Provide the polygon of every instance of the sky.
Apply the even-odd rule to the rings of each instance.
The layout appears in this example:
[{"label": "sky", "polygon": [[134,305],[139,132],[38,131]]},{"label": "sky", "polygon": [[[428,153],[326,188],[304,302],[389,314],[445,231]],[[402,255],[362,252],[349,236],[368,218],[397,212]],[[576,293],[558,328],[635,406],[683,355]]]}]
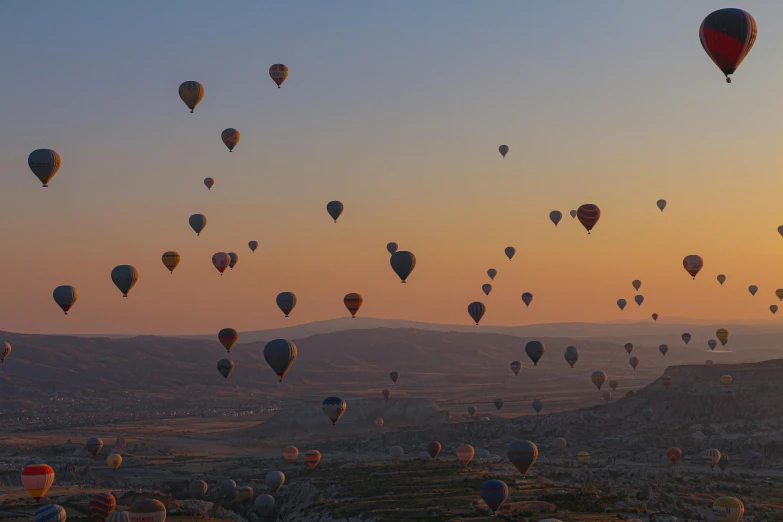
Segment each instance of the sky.
[{"label": "sky", "polygon": [[[783,283],[783,240],[775,230],[783,223],[780,85],[783,81],[783,2],[735,1],[754,16],[760,29],[756,43],[729,86],[699,45],[698,28],[705,15],[726,5],[716,1],[603,2],[545,2],[433,0],[422,3],[191,1],[117,3],[86,0],[78,3],[1,2],[0,11],[3,80],[0,101],[0,295],[0,330],[39,333],[209,333],[225,327],[252,330],[347,316],[341,298],[350,291],[365,296],[360,316],[468,324],[467,304],[478,299],[488,306],[482,324],[510,325],[565,321],[601,321],[677,317],[776,321],[768,309]],[[37,148],[55,148],[64,162],[49,188],[43,189],[26,164],[28,153]],[[415,254],[418,263],[406,286],[392,272],[385,246],[391,240]],[[126,300],[111,283],[110,270],[121,263],[136,266],[141,277]],[[599,205],[603,215],[591,236],[567,213],[585,202]],[[177,95],[180,82],[201,81],[206,95],[192,115]],[[52,300],[52,289],[65,283],[77,287],[79,300],[66,318]],[[220,276],[210,259],[219,250],[239,253],[237,268]],[[276,294],[295,291],[299,301],[289,320],[275,307]],[[681,267],[683,256],[701,254],[706,265],[694,282]],[[280,90],[267,75],[270,64],[285,63],[291,72]],[[219,140],[223,128],[237,128],[243,137],[232,154]],[[171,276],[160,260],[166,250],[179,251],[183,261]],[[205,213],[209,223],[199,238],[187,225],[190,214]],[[326,215],[326,203],[337,198],[346,205],[337,225]],[[498,271],[490,297],[481,292],[489,267]],[[639,278],[645,302],[637,308],[631,281]],[[553,208],[566,216],[557,228],[547,218]],[[527,290],[535,295],[530,309],[519,298]],[[510,262],[502,251],[510,244],[518,251]],[[496,149],[501,143],[512,149],[504,160]],[[662,214],[654,204],[662,197],[669,203]],[[216,180],[209,192],[201,182],[206,176]],[[255,255],[246,247],[249,240],[260,242]],[[630,303],[622,313],[615,303],[621,297]],[[755,298],[746,289],[753,283],[760,288]]]}]

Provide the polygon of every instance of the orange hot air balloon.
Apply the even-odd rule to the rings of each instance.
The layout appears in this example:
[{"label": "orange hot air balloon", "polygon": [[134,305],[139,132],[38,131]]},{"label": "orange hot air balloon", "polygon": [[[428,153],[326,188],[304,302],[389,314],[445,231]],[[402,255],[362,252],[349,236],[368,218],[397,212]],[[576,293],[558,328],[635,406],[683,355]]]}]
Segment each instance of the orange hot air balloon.
[{"label": "orange hot air balloon", "polygon": [[687,255],[683,260],[683,265],[686,271],[695,279],[696,276],[703,267],[703,260],[700,256],[696,255]]},{"label": "orange hot air balloon", "polygon": [[382,427],[384,423],[384,419],[382,418],[376,418],[374,422],[376,427]]},{"label": "orange hot air balloon", "polygon": [[356,293],[348,293],[344,298],[344,304],[354,319],[363,302],[363,298],[360,294]]},{"label": "orange hot air balloon", "polygon": [[269,72],[270,76],[280,89],[281,84],[288,78],[289,70],[287,66],[283,64],[275,64],[270,67]]},{"label": "orange hot air balloon", "polygon": [[313,469],[317,466],[321,459],[321,455],[319,451],[315,450],[309,450],[305,452],[304,459],[308,466]]},{"label": "orange hot air balloon", "polygon": [[233,128],[228,128],[221,132],[221,139],[226,146],[231,153],[240,140],[240,132]]},{"label": "orange hot air balloon", "polygon": [[294,446],[288,446],[283,449],[283,455],[286,462],[291,463],[295,462],[298,456],[299,452],[298,448]]},{"label": "orange hot air balloon", "polygon": [[383,390],[382,391],[382,395],[384,399],[388,401],[388,399],[390,396],[390,390],[386,389],[385,389]]},{"label": "orange hot air balloon", "polygon": [[53,483],[55,474],[53,469],[49,466],[45,464],[32,464],[25,467],[22,472],[21,479],[23,485],[30,495],[36,500],[41,500]]},{"label": "orange hot air balloon", "polygon": [[470,445],[462,445],[457,448],[456,453],[459,460],[465,467],[470,463],[473,458],[475,454],[474,448]]},{"label": "orange hot air balloon", "polygon": [[597,223],[601,216],[600,208],[596,205],[592,204],[582,204],[577,210],[577,217],[580,222],[588,232],[588,235]]},{"label": "orange hot air balloon", "polygon": [[683,452],[680,448],[676,447],[672,447],[667,450],[666,455],[672,463],[674,465],[676,465],[682,457]]},{"label": "orange hot air balloon", "polygon": [[162,256],[162,261],[165,267],[173,274],[173,270],[179,265],[181,257],[177,252],[171,251],[166,251]]}]

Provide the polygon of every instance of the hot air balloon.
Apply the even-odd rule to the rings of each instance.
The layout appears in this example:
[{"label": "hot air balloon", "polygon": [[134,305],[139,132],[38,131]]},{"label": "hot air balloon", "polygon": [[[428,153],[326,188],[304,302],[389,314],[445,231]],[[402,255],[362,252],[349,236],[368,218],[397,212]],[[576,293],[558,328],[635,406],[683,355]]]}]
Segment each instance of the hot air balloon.
[{"label": "hot air balloon", "polygon": [[208,485],[205,481],[201,480],[196,480],[191,482],[189,486],[189,490],[193,499],[201,499],[207,494],[208,490]]},{"label": "hot air balloon", "polygon": [[321,459],[321,454],[316,450],[309,450],[305,452],[304,458],[305,462],[309,467],[313,469],[317,466]]},{"label": "hot air balloon", "polygon": [[538,415],[543,408],[544,404],[543,400],[539,399],[534,399],[532,402],[532,406]]},{"label": "hot air balloon", "polygon": [[442,449],[442,445],[437,441],[433,441],[429,442],[426,447],[426,451],[429,455],[431,459],[435,459],[438,455]]},{"label": "hot air balloon", "polygon": [[227,379],[234,369],[235,365],[231,360],[227,359],[220,359],[217,364],[217,369],[222,376]]},{"label": "hot air balloon", "polygon": [[506,145],[500,145],[498,149],[503,158],[505,158],[506,155],[509,151],[509,147]]},{"label": "hot air balloon", "polygon": [[561,220],[562,218],[562,214],[559,210],[554,210],[550,212],[549,217],[556,227]]},{"label": "hot air balloon", "polygon": [[723,347],[727,344],[728,340],[730,334],[728,330],[724,328],[723,328],[716,330],[716,337]]},{"label": "hot air balloon", "polygon": [[235,329],[231,328],[224,328],[219,331],[218,335],[218,339],[228,353],[231,349],[238,340],[238,333]]},{"label": "hot air balloon", "polygon": [[240,140],[240,132],[232,128],[228,128],[221,132],[221,139],[226,146],[231,153]]},{"label": "hot air balloon", "polygon": [[106,518],[106,522],[129,522],[129,517],[127,511],[115,511]]},{"label": "hot air balloon", "polygon": [[561,437],[557,438],[553,439],[552,444],[553,449],[557,452],[559,453],[563,451],[567,446],[567,440]]},{"label": "hot air balloon", "polygon": [[388,453],[393,459],[397,459],[401,458],[404,454],[404,451],[402,447],[398,446],[393,446],[388,449]]},{"label": "hot air balloon", "polygon": [[758,290],[758,287],[755,285],[750,285],[748,288],[748,289],[752,296],[755,296]]},{"label": "hot air balloon", "polygon": [[290,312],[293,310],[297,303],[297,298],[295,294],[291,292],[282,292],[277,295],[276,299],[276,303],[279,309],[284,313],[285,317],[289,317]]},{"label": "hot air balloon", "polygon": [[472,302],[467,308],[469,314],[474,321],[476,325],[478,325],[486,310],[486,308],[484,304],[480,302]]},{"label": "hot air balloon", "polygon": [[179,87],[179,95],[182,100],[191,111],[192,114],[195,108],[200,102],[204,95],[204,87],[198,81],[185,81]]},{"label": "hot air balloon", "polygon": [[33,499],[40,500],[46,493],[54,481],[54,470],[49,466],[45,464],[32,464],[25,466],[22,472],[21,479],[23,485]]},{"label": "hot air balloon", "polygon": [[524,292],[521,297],[523,302],[526,306],[528,308],[533,299],[533,294],[529,292]]},{"label": "hot air balloon", "polygon": [[635,370],[638,365],[639,361],[637,357],[630,357],[629,359],[629,363],[634,370]]},{"label": "hot air balloon", "polygon": [[111,493],[98,493],[90,498],[88,506],[91,516],[98,522],[105,522],[107,516],[115,510],[116,506],[116,499]]},{"label": "hot air balloon", "polygon": [[480,493],[481,497],[487,505],[493,512],[497,512],[507,499],[509,494],[508,486],[501,480],[487,480],[481,484]]},{"label": "hot air balloon", "polygon": [[669,376],[666,375],[661,378],[661,382],[667,390],[668,390],[673,381],[673,377]]},{"label": "hot air balloon", "polygon": [[278,471],[269,471],[265,477],[265,483],[268,489],[273,493],[279,491],[285,481],[285,476],[282,472]]},{"label": "hot air balloon", "polygon": [[634,349],[634,345],[633,344],[629,342],[630,343],[625,343],[624,348],[626,352],[630,355]]},{"label": "hot air balloon", "polygon": [[775,315],[778,310],[778,306],[776,305],[770,305],[770,307],[769,308],[773,315]]},{"label": "hot air balloon", "polygon": [[726,277],[724,274],[720,274],[717,276],[717,280],[722,286],[726,279]]},{"label": "hot air balloon", "polygon": [[219,272],[222,275],[230,263],[230,258],[228,254],[224,252],[218,252],[212,255],[212,264]]},{"label": "hot air balloon", "polygon": [[507,449],[507,456],[510,461],[524,477],[537,460],[538,454],[538,448],[534,443],[528,440],[516,440],[509,445]]},{"label": "hot air balloon", "polygon": [[237,485],[235,481],[228,479],[221,481],[220,487],[221,491],[227,496],[233,496],[235,493]]},{"label": "hot air balloon", "polygon": [[244,504],[248,503],[253,499],[254,493],[253,489],[249,486],[244,486],[237,489],[235,499],[238,504]]},{"label": "hot air balloon", "polygon": [[575,346],[568,346],[565,351],[564,357],[567,363],[573,368],[579,358],[579,352]]},{"label": "hot air balloon", "polygon": [[345,412],[347,407],[346,401],[339,397],[331,396],[323,400],[322,405],[322,410],[331,421],[334,426],[339,419],[340,419]]},{"label": "hot air balloon", "polygon": [[299,452],[298,448],[294,446],[288,446],[283,449],[283,454],[284,458],[289,464],[295,462],[298,456]]},{"label": "hot air balloon", "polygon": [[462,445],[457,448],[456,453],[459,461],[465,466],[467,466],[473,458],[475,454],[474,448],[470,445]]},{"label": "hot air balloon", "polygon": [[644,300],[644,296],[642,295],[636,295],[634,298],[634,300],[638,306],[641,306]]},{"label": "hot air balloon", "polygon": [[776,296],[780,299],[779,300],[783,301],[783,289],[777,289],[775,292]]},{"label": "hot air balloon", "polygon": [[276,339],[266,344],[264,348],[264,357],[267,363],[275,372],[280,378],[281,383],[286,373],[290,368],[296,359],[297,355],[297,347],[293,342],[282,339]]},{"label": "hot air balloon", "polygon": [[656,203],[657,206],[660,210],[662,213],[665,208],[667,204],[666,200],[662,199],[659,199]]},{"label": "hot air balloon", "polygon": [[491,280],[494,280],[497,274],[497,270],[493,268],[489,268],[491,269],[488,269],[487,273]]},{"label": "hot air balloon", "polygon": [[382,395],[385,400],[389,400],[388,399],[390,396],[390,390],[386,389],[385,389],[383,390],[382,391]]},{"label": "hot air balloon", "polygon": [[596,371],[591,374],[591,379],[594,385],[596,385],[597,389],[600,390],[602,385],[606,382],[607,378],[607,374],[602,371]]},{"label": "hot air balloon", "polygon": [[384,423],[384,419],[382,418],[376,418],[374,422],[376,427],[380,428],[381,427],[382,427]]},{"label": "hot air balloon", "polygon": [[778,230],[778,232],[782,237],[783,235],[783,225],[779,226],[777,230]]},{"label": "hot air balloon", "polygon": [[720,377],[720,383],[727,387],[731,385],[733,380],[731,376],[729,375],[724,375]]},{"label": "hot air balloon", "polygon": [[258,246],[258,242],[253,240],[248,243],[249,248],[250,248],[253,253],[255,252]]},{"label": "hot air balloon", "polygon": [[717,345],[717,341],[713,339],[709,339],[707,343],[710,349],[713,350],[715,349]]},{"label": "hot air balloon", "polygon": [[85,444],[85,448],[88,453],[94,457],[98,455],[103,447],[104,443],[99,437],[91,437],[87,439]]},{"label": "hot air balloon", "polygon": [[726,77],[726,83],[732,83],[729,75],[733,74],[750,51],[756,41],[757,29],[756,22],[750,14],[740,9],[734,8],[724,8],[710,13],[703,21],[699,30],[699,38],[703,48],[710,58]]},{"label": "hot air balloon", "polygon": [[619,381],[615,380],[610,380],[609,383],[609,385],[611,389],[613,392],[616,391],[616,390],[619,385]]},{"label": "hot air balloon", "polygon": [[659,316],[657,313],[653,313],[651,317],[652,317],[654,321],[658,321],[657,320]]},{"label": "hot air balloon", "polygon": [[10,354],[12,350],[10,343],[6,342],[5,341],[2,350],[0,350],[0,363],[4,362],[4,361]]},{"label": "hot air balloon", "polygon": [[730,464],[730,459],[728,455],[724,452],[721,452],[721,457],[718,463],[719,468],[723,471],[725,472],[725,470]]},{"label": "hot air balloon", "polygon": [[166,516],[166,509],[163,503],[154,499],[142,499],[134,502],[129,511],[129,522],[165,522]]},{"label": "hot air balloon", "polygon": [[681,337],[685,344],[688,344],[692,337],[690,333],[683,333]]},{"label": "hot air balloon", "polygon": [[577,210],[571,210],[569,213],[572,218],[576,218],[577,214]]},{"label": "hot air balloon", "polygon": [[704,364],[711,365],[713,364],[713,361],[711,360],[706,360],[706,363]]},{"label": "hot air balloon", "polygon": [[618,299],[617,302],[617,306],[620,308],[621,312],[625,308],[627,303],[625,299]]},{"label": "hot air balloon", "polygon": [[61,163],[61,159],[59,155],[56,151],[49,149],[37,149],[30,153],[28,157],[28,165],[32,172],[41,182],[43,187],[48,187],[48,184],[53,178],[59,170]]},{"label": "hot air balloon", "polygon": [[528,356],[533,362],[536,367],[537,363],[544,354],[546,350],[545,345],[541,342],[536,340],[534,341],[530,341],[526,344],[525,351]]},{"label": "hot air balloon", "polygon": [[738,499],[734,497],[722,496],[717,499],[713,504],[712,508],[713,512],[718,518],[718,522],[738,522],[743,518],[744,512],[744,504]]},{"label": "hot air balloon", "polygon": [[612,395],[612,392],[609,390],[604,390],[602,393],[602,397],[605,402],[607,402],[611,399]]},{"label": "hot air balloon", "polygon": [[238,254],[237,254],[233,252],[228,252],[229,260],[229,267],[232,271],[234,267],[235,267],[238,262]]},{"label": "hot air balloon", "polygon": [[643,418],[648,422],[652,419],[653,414],[653,410],[650,408],[645,408],[641,413]]},{"label": "hot air balloon", "polygon": [[210,191],[214,183],[214,179],[210,177],[208,177],[204,179],[204,184]]},{"label": "hot air balloon", "polygon": [[396,384],[397,381],[399,377],[399,373],[395,371],[391,371],[393,372],[390,372],[390,379]]},{"label": "hot air balloon", "polygon": [[344,205],[339,201],[332,201],[327,204],[326,208],[329,215],[331,216],[335,223],[342,213],[344,209]]},{"label": "hot air balloon", "polygon": [[671,447],[666,452],[666,457],[671,461],[672,465],[676,465],[682,457],[683,452],[680,448],[676,447]]},{"label": "hot air balloon", "polygon": [[469,415],[472,417],[476,414],[477,410],[476,406],[472,405],[469,405],[467,409]]},{"label": "hot air balloon", "polygon": [[398,249],[398,247],[397,243],[393,242],[388,242],[386,248],[390,255],[395,253]]},{"label": "hot air balloon", "polygon": [[411,252],[405,251],[398,251],[391,255],[390,262],[391,266],[394,271],[400,278],[402,283],[406,283],[406,281],[416,265],[416,258]]},{"label": "hot air balloon", "polygon": [[703,267],[703,261],[701,257],[697,255],[687,255],[683,260],[683,265],[686,271],[695,279],[696,276]]},{"label": "hot air balloon", "polygon": [[492,289],[492,285],[490,284],[483,284],[482,286],[482,290],[487,296],[491,293]]},{"label": "hot air balloon", "polygon": [[[514,247],[508,246],[510,247],[506,247],[504,251],[509,260],[510,260],[514,257],[515,253],[516,252]],[[783,226],[780,227],[783,228]]]},{"label": "hot air balloon", "polygon": [[344,298],[344,305],[354,318],[363,303],[363,298],[360,294],[356,293],[348,293]]},{"label": "hot air balloon", "polygon": [[197,234],[197,236],[200,236],[200,232],[204,229],[207,223],[207,218],[202,214],[195,214],[190,216],[189,223],[191,227]]},{"label": "hot air balloon", "polygon": [[269,70],[269,74],[272,79],[279,88],[286,79],[288,77],[289,71],[287,66],[283,64],[273,64]]},{"label": "hot air balloon", "polygon": [[579,220],[588,232],[589,235],[600,218],[601,214],[599,207],[593,204],[582,204],[577,211],[577,216]]},{"label": "hot air balloon", "polygon": [[589,462],[590,458],[590,454],[586,451],[582,451],[578,453],[576,457],[578,461],[583,462]]},{"label": "hot air balloon", "polygon": [[116,453],[112,453],[107,456],[107,465],[114,471],[118,469],[122,462],[122,456]]},{"label": "hot air balloon", "polygon": [[180,261],[180,256],[177,252],[171,251],[166,251],[162,256],[162,261],[165,267],[173,274],[173,270],[179,265]]},{"label": "hot air balloon", "polygon": [[497,410],[500,410],[502,407],[504,403],[503,399],[499,398],[493,401],[493,403]]},{"label": "hot air balloon", "polygon": [[701,457],[704,463],[709,465],[711,469],[719,462],[721,455],[720,451],[716,449],[707,449],[702,452]]},{"label": "hot air balloon", "polygon": [[513,361],[510,363],[510,367],[512,371],[517,376],[519,372],[522,368],[522,363],[518,361]]},{"label": "hot air balloon", "polygon": [[138,272],[135,267],[128,265],[117,265],[111,272],[111,278],[116,287],[123,293],[123,297],[127,297],[129,292],[134,286],[138,280]]},{"label": "hot air balloon", "polygon": [[633,282],[632,280],[632,285],[637,292],[640,288],[642,284],[643,283],[639,280],[634,280]]},{"label": "hot air balloon", "polygon": [[53,504],[47,504],[37,509],[34,514],[30,518],[30,522],[65,522],[67,517],[65,509],[59,505]]},{"label": "hot air balloon", "polygon": [[660,345],[659,346],[659,351],[665,356],[668,351],[668,347],[666,344],[662,344]]}]

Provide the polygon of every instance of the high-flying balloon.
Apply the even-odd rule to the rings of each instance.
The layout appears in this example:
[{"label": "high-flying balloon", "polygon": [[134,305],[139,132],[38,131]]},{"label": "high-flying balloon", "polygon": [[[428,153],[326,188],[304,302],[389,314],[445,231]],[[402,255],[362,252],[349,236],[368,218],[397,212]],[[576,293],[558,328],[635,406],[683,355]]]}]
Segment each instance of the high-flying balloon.
[{"label": "high-flying balloon", "polygon": [[204,229],[207,223],[207,218],[202,214],[195,214],[190,216],[189,223],[191,227],[197,234],[197,236],[200,236],[200,232]]},{"label": "high-flying balloon", "polygon": [[660,210],[662,213],[665,208],[667,204],[666,200],[662,199],[659,199],[656,203],[657,206]]},{"label": "high-flying balloon", "polygon": [[730,333],[727,329],[723,328],[721,328],[716,331],[716,336],[718,340],[721,344],[722,346],[726,346]]},{"label": "high-flying balloon", "polygon": [[4,362],[4,361],[10,354],[12,350],[11,345],[10,343],[6,342],[4,342],[2,349],[1,351],[0,349],[0,363]]},{"label": "high-flying balloon", "polygon": [[497,512],[507,499],[509,494],[509,489],[505,482],[493,479],[483,482],[480,488],[480,493],[481,497],[487,505],[493,512]]},{"label": "high-flying balloon", "polygon": [[280,89],[283,82],[288,78],[289,70],[287,66],[283,64],[273,64],[269,69],[269,74],[271,78]]},{"label": "high-flying balloon", "polygon": [[344,305],[354,318],[361,307],[363,303],[363,298],[360,294],[356,293],[347,293],[344,298]]},{"label": "high-flying balloon", "polygon": [[527,343],[525,347],[525,351],[528,356],[533,362],[535,367],[537,363],[545,353],[546,349],[545,345],[541,341],[534,340]]},{"label": "high-flying balloon", "polygon": [[237,254],[233,252],[228,252],[229,260],[229,267],[232,271],[234,267],[235,267],[238,262],[238,254]]},{"label": "high-flying balloon", "polygon": [[710,339],[707,343],[710,349],[713,350],[717,347],[717,341],[714,339]]},{"label": "high-flying balloon", "polygon": [[467,466],[473,458],[475,454],[475,450],[472,445],[463,444],[458,447],[456,451],[457,456],[459,461],[461,462],[463,466]]},{"label": "high-flying balloon", "polygon": [[628,342],[629,343],[625,343],[624,348],[626,352],[630,355],[634,349],[634,345],[632,343]]},{"label": "high-flying balloon", "polygon": [[513,361],[510,363],[510,367],[512,371],[517,376],[519,372],[522,368],[522,363],[518,361]]},{"label": "high-flying balloon", "polygon": [[726,83],[732,83],[729,75],[733,74],[753,47],[757,34],[757,26],[755,20],[749,13],[737,8],[724,8],[710,13],[703,21],[699,30],[699,38],[703,48],[710,58],[726,77]]},{"label": "high-flying balloon", "polygon": [[64,285],[62,286],[58,286],[53,292],[53,298],[57,305],[61,307],[61,308],[66,316],[68,312],[78,299],[78,293],[74,287],[69,285]]},{"label": "high-flying balloon", "polygon": [[273,493],[279,491],[285,481],[285,476],[282,472],[278,471],[269,471],[265,477],[265,483],[268,489]]},{"label": "high-flying balloon", "polygon": [[700,256],[696,255],[687,255],[683,260],[683,266],[688,273],[695,279],[696,276],[703,267],[703,260]]},{"label": "high-flying balloon", "polygon": [[654,321],[658,321],[657,320],[659,316],[657,313],[653,313],[652,316],[651,316]]},{"label": "high-flying balloon", "polygon": [[214,183],[214,179],[210,177],[208,177],[203,180],[204,184],[210,191]]},{"label": "high-flying balloon", "polygon": [[561,220],[562,218],[562,214],[559,210],[554,210],[550,212],[549,217],[556,227]]},{"label": "high-flying balloon", "polygon": [[505,158],[506,155],[509,151],[509,147],[506,145],[500,145],[498,149],[503,158]]},{"label": "high-flying balloon", "polygon": [[224,272],[229,265],[231,260],[228,254],[224,252],[218,252],[212,255],[212,262],[213,266],[217,269],[222,276]]},{"label": "high-flying balloon", "polygon": [[91,516],[98,522],[105,522],[107,516],[115,510],[116,506],[116,498],[110,493],[101,492],[94,495],[90,498],[88,506]]},{"label": "high-flying balloon", "polygon": [[426,447],[426,452],[430,455],[431,459],[435,459],[441,451],[442,447],[441,443],[437,441],[433,440],[428,443]]},{"label": "high-flying balloon", "polygon": [[474,321],[477,326],[479,323],[486,311],[486,306],[482,303],[477,301],[469,304],[467,308],[469,314]]},{"label": "high-flying balloon", "polygon": [[492,289],[492,285],[490,284],[483,284],[482,286],[482,290],[487,296],[491,293]]},{"label": "high-flying balloon", "polygon": [[510,246],[507,246],[504,251],[509,260],[511,260],[514,256],[516,251],[514,247]]},{"label": "high-flying balloon", "polygon": [[227,359],[222,359],[217,362],[217,369],[222,376],[227,379],[234,369],[235,365],[231,360]]},{"label": "high-flying balloon", "polygon": [[233,128],[228,128],[221,132],[221,139],[231,153],[240,140],[240,132]]},{"label": "high-flying balloon", "polygon": [[397,243],[393,242],[388,242],[386,248],[390,255],[395,253],[398,249],[398,247]]},{"label": "high-flying balloon", "polygon": [[593,204],[582,204],[577,211],[577,216],[580,222],[588,232],[589,235],[600,218],[601,214],[599,207]]},{"label": "high-flying balloon", "polygon": [[284,458],[289,464],[295,462],[299,454],[299,449],[294,446],[288,446],[283,449],[283,454]]},{"label": "high-flying balloon", "polygon": [[738,522],[743,518],[744,512],[744,503],[735,497],[723,496],[717,499],[713,504],[712,509],[717,518],[717,522]]},{"label": "high-flying balloon", "polygon": [[392,268],[401,280],[402,283],[406,283],[406,281],[416,265],[416,258],[411,252],[405,251],[398,251],[391,255],[390,262]]},{"label": "high-flying balloon", "polygon": [[660,344],[662,345],[659,345],[659,351],[665,356],[668,351],[668,345],[664,344]]},{"label": "high-flying balloon", "polygon": [[775,315],[778,310],[778,306],[773,304],[772,306],[771,304],[769,308],[773,315]]},{"label": "high-flying balloon", "polygon": [[572,218],[572,219],[577,217],[577,210],[571,210],[569,213]]},{"label": "high-flying balloon", "polygon": [[622,311],[626,307],[627,303],[625,299],[618,299],[617,301],[617,305],[620,309]]},{"label": "high-flying balloon", "polygon": [[173,270],[179,265],[180,261],[180,256],[177,252],[171,251],[166,251],[162,256],[162,261],[165,267],[173,274]]},{"label": "high-flying balloon", "polygon": [[396,384],[397,381],[399,377],[399,373],[395,371],[391,371],[393,372],[390,372],[390,379]]},{"label": "high-flying balloon", "polygon": [[644,296],[642,295],[636,295],[634,298],[634,300],[638,306],[641,306],[644,300]]},{"label": "high-flying balloon", "polygon": [[779,300],[783,301],[783,289],[777,289],[775,292],[776,296],[780,299]]},{"label": "high-flying balloon", "polygon": [[114,471],[118,469],[122,462],[122,456],[116,453],[112,453],[107,456],[106,462],[108,466]]},{"label": "high-flying balloon", "polygon": [[634,356],[629,358],[629,363],[634,370],[635,370],[638,365],[639,361],[637,357]]},{"label": "high-flying balloon", "polygon": [[223,493],[228,496],[233,496],[235,492],[237,485],[235,481],[228,479],[224,479],[220,484],[220,488]]},{"label": "high-flying balloon", "polygon": [[121,291],[124,297],[128,297],[128,294],[138,280],[138,272],[136,268],[130,265],[117,265],[111,272],[111,278],[116,287]]},{"label": "high-flying balloon", "polygon": [[538,415],[543,408],[544,404],[543,400],[539,399],[534,399],[532,402],[532,406],[534,410],[537,414]]},{"label": "high-flying balloon", "polygon": [[724,274],[720,274],[717,276],[717,280],[722,286],[726,279],[726,277]]},{"label": "high-flying balloon", "polygon": [[254,240],[248,243],[249,248],[250,248],[253,253],[255,252],[258,246],[258,242]]},{"label": "high-flying balloon", "polygon": [[524,477],[529,470],[534,464],[538,457],[538,448],[534,443],[528,440],[516,440],[509,445],[507,449],[507,456],[510,461]]},{"label": "high-flying balloon", "polygon": [[615,380],[610,380],[609,383],[609,385],[611,389],[613,392],[616,391],[616,390],[619,385],[619,381]]},{"label": "high-flying balloon", "polygon": [[564,355],[565,361],[569,364],[572,369],[579,358],[579,354],[578,349],[574,346],[568,346],[565,351]]},{"label": "high-flying balloon", "polygon": [[235,329],[231,328],[224,328],[219,331],[218,335],[218,339],[228,353],[231,349],[238,340],[238,333]]},{"label": "high-flying balloon", "polygon": [[606,382],[607,378],[607,374],[602,371],[594,371],[591,376],[591,380],[596,387],[600,391],[602,385]]},{"label": "high-flying balloon", "polygon": [[143,499],[137,500],[131,505],[129,512],[129,522],[165,522],[166,518],[166,509],[163,503],[155,499]]},{"label": "high-flying balloon", "polygon": [[30,522],[66,522],[67,517],[66,510],[58,504],[46,504],[37,509],[33,515],[29,518]]},{"label": "high-flying balloon", "polygon": [[497,270],[493,268],[489,268],[491,269],[488,269],[487,273],[491,280],[494,280],[497,274]]},{"label": "high-flying balloon", "polygon": [[640,288],[642,284],[641,280],[633,280],[632,283],[632,285],[637,292]]},{"label": "high-flying balloon", "polygon": [[204,94],[204,87],[198,81],[185,81],[179,87],[179,95],[182,100],[191,111],[192,114],[195,108],[203,98]]},{"label": "high-flying balloon", "polygon": [[61,163],[61,159],[59,155],[56,151],[49,149],[37,149],[30,153],[28,157],[28,165],[32,172],[41,182],[43,187],[48,187],[48,184],[53,178],[59,170]]},{"label": "high-flying balloon", "polygon": [[293,342],[282,339],[276,339],[267,343],[264,348],[264,357],[267,363],[275,372],[280,378],[281,383],[286,373],[295,361],[297,356],[297,347]]},{"label": "high-flying balloon", "polygon": [[502,398],[498,398],[494,400],[493,403],[497,410],[500,410],[502,407],[504,403],[503,399]]},{"label": "high-flying balloon", "polygon": [[384,423],[384,419],[382,418],[376,418],[374,422],[376,427],[380,428],[381,427],[382,427]]},{"label": "high-flying balloon", "polygon": [[322,405],[323,411],[333,424],[334,426],[345,412],[347,407],[345,400],[340,397],[334,396],[330,396],[323,400]]},{"label": "high-flying balloon", "polygon": [[681,337],[683,341],[687,344],[689,343],[692,337],[691,334],[686,332],[687,333],[683,333]]},{"label": "high-flying balloon", "polygon": [[205,481],[201,480],[195,480],[189,484],[189,490],[192,498],[198,500],[203,498],[207,494],[208,490],[208,485]]},{"label": "high-flying balloon", "polygon": [[344,207],[343,203],[339,201],[332,201],[327,204],[326,208],[328,213],[336,223],[341,214],[343,213]]},{"label": "high-flying balloon", "polygon": [[277,295],[276,299],[276,303],[279,309],[284,313],[285,317],[289,317],[290,312],[294,309],[297,303],[297,299],[296,295],[292,292],[282,292]]},{"label": "high-flying balloon", "polygon": [[54,481],[54,470],[49,466],[45,464],[29,464],[22,470],[21,479],[23,485],[33,499],[40,500],[46,493]]},{"label": "high-flying balloon", "polygon": [[85,444],[85,448],[89,454],[93,456],[93,457],[97,456],[103,447],[104,443],[102,439],[98,437],[91,437],[87,439]]},{"label": "high-flying balloon", "polygon": [[524,292],[521,297],[522,301],[528,308],[533,299],[533,294],[529,292]]},{"label": "high-flying balloon", "polygon": [[750,285],[748,288],[748,289],[752,296],[755,296],[758,290],[758,287],[755,285]]}]

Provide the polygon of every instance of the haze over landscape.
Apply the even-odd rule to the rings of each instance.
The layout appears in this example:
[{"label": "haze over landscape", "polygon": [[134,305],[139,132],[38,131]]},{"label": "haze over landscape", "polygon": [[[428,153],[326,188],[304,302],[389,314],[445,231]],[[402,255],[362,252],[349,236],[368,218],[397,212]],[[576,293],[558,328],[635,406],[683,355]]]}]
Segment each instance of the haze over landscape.
[{"label": "haze over landscape", "polygon": [[438,0],[423,3],[361,2],[85,2],[74,3],[0,2],[0,40],[5,46],[0,143],[0,238],[3,248],[0,311],[0,521],[70,522],[251,522],[520,521],[533,522],[767,522],[783,520],[783,357],[783,275],[779,93],[783,2],[741,0],[732,8],[707,0],[647,3],[590,1],[533,2]]}]

